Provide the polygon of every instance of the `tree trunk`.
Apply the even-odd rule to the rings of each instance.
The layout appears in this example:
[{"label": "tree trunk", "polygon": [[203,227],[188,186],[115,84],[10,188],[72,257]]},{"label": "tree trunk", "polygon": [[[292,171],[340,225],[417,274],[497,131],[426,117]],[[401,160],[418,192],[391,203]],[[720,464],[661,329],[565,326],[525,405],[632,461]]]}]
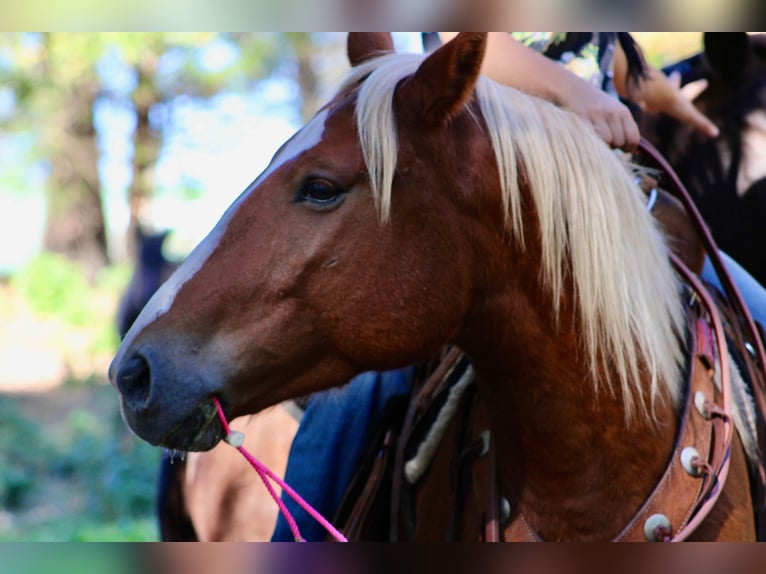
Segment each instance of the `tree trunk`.
[{"label": "tree trunk", "polygon": [[317,111],[319,106],[318,97],[318,86],[319,82],[318,77],[315,71],[313,61],[316,49],[311,37],[310,33],[301,32],[288,34],[291,43],[296,56],[298,66],[296,79],[298,83],[301,95],[301,116],[304,121],[308,121]]},{"label": "tree trunk", "polygon": [[136,115],[136,128],[133,136],[134,152],[132,164],[132,179],[128,194],[130,210],[130,218],[128,232],[128,254],[133,255],[135,247],[133,240],[137,224],[145,223],[147,204],[154,192],[154,174],[161,147],[158,135],[151,127],[149,116],[151,108],[162,100],[162,96],[155,86],[156,55],[147,51],[139,61],[136,67],[138,81],[137,86],[132,95],[132,100]]},{"label": "tree trunk", "polygon": [[63,99],[63,106],[52,119],[50,128],[51,171],[47,191],[47,209],[44,242],[45,249],[64,255],[82,266],[91,280],[108,262],[106,234],[98,170],[98,152],[95,127],[93,121],[93,108],[98,91],[98,81],[94,78],[90,78],[75,86],[70,87]]}]

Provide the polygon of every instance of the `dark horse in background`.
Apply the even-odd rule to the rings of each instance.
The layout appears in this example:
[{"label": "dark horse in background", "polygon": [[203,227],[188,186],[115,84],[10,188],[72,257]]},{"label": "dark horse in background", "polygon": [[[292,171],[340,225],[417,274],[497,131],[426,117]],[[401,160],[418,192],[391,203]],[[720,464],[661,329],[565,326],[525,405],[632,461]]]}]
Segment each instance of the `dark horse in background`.
[{"label": "dark horse in background", "polygon": [[179,266],[178,262],[167,259],[163,253],[163,245],[170,231],[155,233],[146,232],[141,226],[137,226],[135,237],[135,252],[134,273],[128,286],[120,301],[117,316],[117,328],[120,338],[124,337],[143,307],[160,286],[173,272]]},{"label": "dark horse in background", "polygon": [[720,135],[716,140],[707,139],[688,126],[666,116],[651,116],[640,118],[641,133],[669,160],[692,195],[704,219],[710,228],[718,245],[744,267],[762,284],[766,284],[766,35],[748,35],[744,33],[705,33],[704,38],[704,52],[666,68],[665,72],[680,71],[683,84],[703,79],[708,82],[707,88],[694,99],[694,104],[720,128]]}]

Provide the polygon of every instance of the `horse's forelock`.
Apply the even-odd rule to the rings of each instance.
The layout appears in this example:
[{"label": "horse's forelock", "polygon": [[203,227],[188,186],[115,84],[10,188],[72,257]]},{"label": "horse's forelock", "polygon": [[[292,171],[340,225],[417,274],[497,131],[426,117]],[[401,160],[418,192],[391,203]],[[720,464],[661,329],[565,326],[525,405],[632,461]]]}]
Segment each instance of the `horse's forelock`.
[{"label": "horse's forelock", "polygon": [[397,134],[393,108],[393,98],[396,88],[403,79],[414,73],[424,59],[424,55],[414,54],[387,54],[367,61],[353,68],[342,83],[338,93],[344,92],[352,88],[356,88],[356,120],[360,144],[368,171],[373,195],[378,212],[382,221],[388,221],[390,214],[391,190],[398,152]]}]

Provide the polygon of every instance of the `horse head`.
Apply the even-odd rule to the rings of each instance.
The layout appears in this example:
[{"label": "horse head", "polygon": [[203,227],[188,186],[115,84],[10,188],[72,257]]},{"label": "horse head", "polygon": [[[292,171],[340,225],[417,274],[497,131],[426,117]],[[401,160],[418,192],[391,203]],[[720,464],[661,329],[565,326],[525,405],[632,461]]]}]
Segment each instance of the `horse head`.
[{"label": "horse head", "polygon": [[[394,48],[389,35],[349,36],[349,59],[357,67],[335,97],[278,150],[267,169],[241,194],[214,228],[145,307],[126,336],[110,368],[110,380],[120,393],[123,415],[134,431],[151,443],[186,449],[210,449],[221,437],[222,430],[215,421],[210,398],[218,395],[230,417],[256,411],[284,399],[343,383],[362,370],[391,368],[426,359],[459,331],[475,287],[469,277],[480,256],[459,246],[461,238],[481,211],[470,191],[479,180],[496,177],[489,145],[473,135],[482,132],[476,117],[466,112],[483,56],[485,36],[466,34],[423,61],[417,56],[404,60],[410,71],[386,109],[374,112],[375,118],[359,118],[358,100],[375,96],[371,78],[391,83],[391,74],[374,74],[374,61]],[[395,115],[399,129],[398,156],[382,149],[365,149],[364,133],[357,137],[357,123],[392,122]],[[365,154],[387,154],[391,167],[377,172],[368,169]],[[435,172],[424,157],[434,157],[439,169]],[[476,275],[490,273],[485,260]],[[463,141],[453,136],[460,131],[468,136]],[[488,234],[500,242],[502,233]],[[395,138],[385,144],[396,149]]]},{"label": "horse head", "polygon": [[[119,392],[125,421],[148,442],[186,450],[211,448],[222,436],[210,398],[217,395],[231,417],[259,410],[284,399],[342,384],[361,371],[389,369],[425,360],[448,342],[458,343],[478,363],[500,359],[502,370],[548,369],[549,335],[565,324],[572,352],[586,351],[581,377],[603,380],[603,357],[610,356],[629,411],[648,408],[642,393],[635,392],[642,361],[648,360],[653,397],[658,394],[657,380],[674,378],[680,361],[677,334],[684,329],[664,246],[624,165],[578,118],[545,102],[503,87],[479,75],[486,39],[484,34],[462,34],[429,56],[393,54],[390,35],[350,35],[348,56],[354,67],[334,98],[277,152],[269,166],[229,208],[217,225],[148,303],[125,338],[110,368],[110,380]],[[641,312],[624,309],[626,294]],[[628,311],[629,322],[609,316]],[[638,359],[635,342],[650,358]],[[518,350],[512,355],[500,350],[510,345]]]}]

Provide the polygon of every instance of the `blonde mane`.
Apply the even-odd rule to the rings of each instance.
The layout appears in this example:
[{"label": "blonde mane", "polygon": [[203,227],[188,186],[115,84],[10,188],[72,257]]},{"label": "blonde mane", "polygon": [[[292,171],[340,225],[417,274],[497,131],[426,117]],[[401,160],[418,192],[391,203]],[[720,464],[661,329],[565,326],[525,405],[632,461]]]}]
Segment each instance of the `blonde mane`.
[{"label": "blonde mane", "polygon": [[[481,77],[476,88],[477,100],[491,139],[499,171],[506,222],[519,246],[524,249],[524,225],[518,174],[523,172],[538,213],[542,244],[542,277],[557,314],[566,277],[571,277],[582,328],[583,344],[589,359],[591,378],[597,390],[603,386],[614,395],[614,383],[598,375],[600,360],[608,360],[616,370],[628,421],[638,411],[649,417],[663,388],[678,405],[682,390],[680,375],[686,334],[678,280],[670,265],[664,240],[647,211],[629,165],[618,157],[579,118],[551,104]],[[413,73],[425,57],[417,54],[387,54],[367,62],[351,70],[340,89],[345,90],[358,84],[356,118],[362,150],[370,176],[373,195],[382,220],[388,221],[391,205],[391,188],[396,166],[398,145],[392,98],[398,82]],[[649,397],[641,386],[642,374],[650,375]]]}]

